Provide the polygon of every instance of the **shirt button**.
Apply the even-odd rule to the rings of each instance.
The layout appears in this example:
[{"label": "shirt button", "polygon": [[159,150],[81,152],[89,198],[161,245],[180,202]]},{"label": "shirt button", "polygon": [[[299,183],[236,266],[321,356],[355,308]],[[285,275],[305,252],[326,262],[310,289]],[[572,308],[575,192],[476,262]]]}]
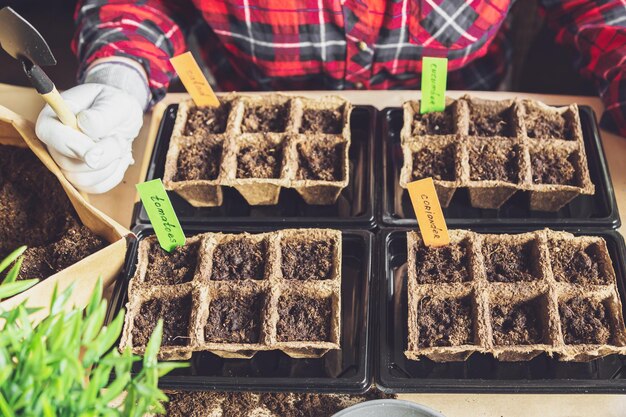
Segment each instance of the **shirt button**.
[{"label": "shirt button", "polygon": [[356,89],[362,89],[364,88],[364,84],[361,82],[356,82],[354,86],[355,86]]},{"label": "shirt button", "polygon": [[359,41],[357,45],[360,50],[362,51],[366,51],[368,48],[366,43],[362,41]]}]

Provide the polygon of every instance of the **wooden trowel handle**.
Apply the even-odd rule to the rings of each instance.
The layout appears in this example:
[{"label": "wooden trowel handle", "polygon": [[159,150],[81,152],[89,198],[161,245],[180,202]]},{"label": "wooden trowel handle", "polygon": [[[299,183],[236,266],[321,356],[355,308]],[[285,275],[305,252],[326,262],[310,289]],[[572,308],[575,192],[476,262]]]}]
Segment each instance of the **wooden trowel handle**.
[{"label": "wooden trowel handle", "polygon": [[59,93],[54,84],[41,68],[37,65],[24,63],[24,69],[31,83],[42,97],[50,106],[63,124],[78,130],[78,127],[76,117],[67,105]]}]

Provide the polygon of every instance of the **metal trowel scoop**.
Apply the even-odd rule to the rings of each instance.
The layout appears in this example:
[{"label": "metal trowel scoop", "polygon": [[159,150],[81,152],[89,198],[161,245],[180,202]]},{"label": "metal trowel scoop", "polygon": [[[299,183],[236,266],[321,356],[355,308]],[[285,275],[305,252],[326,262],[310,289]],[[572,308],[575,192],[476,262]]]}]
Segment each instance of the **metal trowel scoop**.
[{"label": "metal trowel scoop", "polygon": [[56,60],[44,38],[31,24],[9,7],[5,7],[0,10],[0,44],[3,49],[22,64],[24,71],[30,82],[36,90],[51,107],[63,124],[78,129],[76,117],[67,105],[57,90],[54,84],[40,66],[47,66],[56,65]]}]

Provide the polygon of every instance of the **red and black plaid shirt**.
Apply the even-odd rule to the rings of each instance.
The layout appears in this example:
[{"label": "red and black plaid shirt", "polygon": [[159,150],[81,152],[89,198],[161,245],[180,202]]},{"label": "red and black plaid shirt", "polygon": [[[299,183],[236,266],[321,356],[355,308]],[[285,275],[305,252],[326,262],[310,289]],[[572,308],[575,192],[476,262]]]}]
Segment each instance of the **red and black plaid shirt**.
[{"label": "red and black plaid shirt", "polygon": [[[510,57],[503,25],[511,4],[510,0],[184,0],[83,0],[77,10],[78,30],[74,45],[83,68],[98,57],[123,56],[139,60],[147,71],[154,101],[162,98],[174,73],[168,58],[188,50],[185,32],[192,29],[200,42],[208,65],[222,90],[353,89],[406,89],[419,88],[422,56],[440,56],[449,58],[448,88],[453,89],[478,90],[495,90],[503,77]],[[557,42],[577,49],[580,72],[595,82],[608,110],[605,125],[626,135],[626,0],[541,0],[547,18],[556,31]]]}]

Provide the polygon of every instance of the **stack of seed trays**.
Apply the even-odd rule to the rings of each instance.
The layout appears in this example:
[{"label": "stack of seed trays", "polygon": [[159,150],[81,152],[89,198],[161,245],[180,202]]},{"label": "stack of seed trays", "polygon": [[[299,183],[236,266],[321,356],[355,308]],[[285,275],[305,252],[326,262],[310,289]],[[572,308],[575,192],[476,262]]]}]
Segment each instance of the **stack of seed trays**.
[{"label": "stack of seed trays", "polygon": [[502,361],[527,361],[543,353],[562,361],[585,362],[611,354],[626,354],[626,330],[614,271],[605,241],[600,237],[584,236],[576,237],[569,233],[546,230],[519,234],[480,234],[463,230],[452,230],[450,245],[437,248],[426,247],[417,232],[407,232],[408,262],[408,341],[405,356],[413,361],[425,357],[437,362],[464,361],[475,352],[489,354]]},{"label": "stack of seed trays", "polygon": [[404,103],[404,123],[401,134],[404,161],[400,176],[400,186],[406,188],[407,183],[426,177],[433,177],[441,204],[447,208],[457,188],[467,188],[472,207],[496,210],[518,191],[529,192],[531,211],[557,211],[580,194],[594,195],[595,190],[590,178],[578,109],[575,104],[558,108],[548,106],[540,102],[527,100],[489,101],[466,96],[456,101],[448,100],[444,112],[420,114],[418,100]]},{"label": "stack of seed trays", "polygon": [[257,351],[280,350],[294,358],[318,358],[330,350],[340,349],[341,283],[342,235],[340,231],[325,229],[290,229],[270,233],[250,234],[205,233],[188,238],[185,245],[169,253],[163,250],[154,236],[142,240],[139,245],[136,273],[129,283],[127,310],[120,349],[130,346],[135,353],[142,354],[159,317],[164,321],[163,339],[159,354],[159,359],[180,360],[189,359],[194,351],[208,351],[225,358],[251,358]]},{"label": "stack of seed trays", "polygon": [[250,205],[276,205],[283,187],[295,189],[308,205],[332,205],[348,184],[349,172],[350,120],[351,104],[335,95],[316,99],[281,95],[249,96],[230,94],[221,97],[221,105],[217,108],[195,106],[192,101],[182,102],[179,107],[166,159],[163,179],[166,189],[174,191],[195,207],[221,206],[223,201],[222,186],[234,187]]}]

